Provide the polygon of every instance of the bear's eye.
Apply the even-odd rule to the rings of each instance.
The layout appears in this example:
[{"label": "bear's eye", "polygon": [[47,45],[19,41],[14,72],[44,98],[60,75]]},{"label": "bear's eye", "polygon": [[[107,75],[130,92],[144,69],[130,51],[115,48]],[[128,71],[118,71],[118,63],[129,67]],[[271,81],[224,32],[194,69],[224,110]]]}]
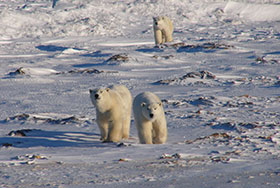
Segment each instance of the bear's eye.
[{"label": "bear's eye", "polygon": [[102,89],[100,92],[101,93],[103,93]]},{"label": "bear's eye", "polygon": [[154,109],[155,110],[157,110],[156,106]]}]

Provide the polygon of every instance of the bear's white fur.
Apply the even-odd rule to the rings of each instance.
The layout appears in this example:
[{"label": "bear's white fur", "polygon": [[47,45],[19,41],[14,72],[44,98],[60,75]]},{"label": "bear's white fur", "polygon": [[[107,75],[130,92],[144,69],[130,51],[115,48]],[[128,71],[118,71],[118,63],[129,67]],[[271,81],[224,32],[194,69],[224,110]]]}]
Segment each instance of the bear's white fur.
[{"label": "bear's white fur", "polygon": [[144,92],[136,96],[133,102],[133,108],[134,118],[136,126],[138,132],[138,136],[141,144],[162,144],[166,142],[167,138],[167,127],[166,120],[164,112],[163,105],[160,99],[154,94],[150,92]]},{"label": "bear's white fur", "polygon": [[108,142],[119,142],[122,138],[127,139],[129,136],[131,115],[132,101],[132,97],[130,91],[123,85],[116,85],[106,88],[102,88],[98,89],[90,90],[90,97],[93,104],[96,108],[96,118],[101,134],[101,140]]},{"label": "bear's white fur", "polygon": [[173,41],[172,35],[173,33],[173,25],[171,20],[166,16],[158,16],[153,18],[153,27],[154,31],[155,43],[157,45],[162,44],[166,42],[170,42]]}]

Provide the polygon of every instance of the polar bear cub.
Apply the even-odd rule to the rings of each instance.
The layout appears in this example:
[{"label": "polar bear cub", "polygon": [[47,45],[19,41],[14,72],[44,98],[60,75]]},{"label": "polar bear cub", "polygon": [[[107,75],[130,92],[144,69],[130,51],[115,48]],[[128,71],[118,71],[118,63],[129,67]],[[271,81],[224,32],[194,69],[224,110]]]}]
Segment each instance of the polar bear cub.
[{"label": "polar bear cub", "polygon": [[122,138],[127,139],[129,136],[131,115],[132,101],[132,97],[130,91],[123,85],[114,85],[107,88],[102,88],[90,90],[90,97],[93,104],[96,108],[96,118],[101,134],[101,140],[108,142],[119,142]]},{"label": "polar bear cub", "polygon": [[173,26],[172,22],[168,17],[164,16],[153,17],[153,27],[154,31],[155,43],[157,45],[162,44],[166,42],[170,42],[173,41],[172,35],[173,33]]},{"label": "polar bear cub", "polygon": [[167,129],[166,120],[164,112],[163,105],[160,99],[154,94],[150,92],[144,92],[136,96],[133,102],[133,106],[134,118],[136,126],[138,132],[138,136],[141,144],[162,144],[166,142],[167,138]]}]

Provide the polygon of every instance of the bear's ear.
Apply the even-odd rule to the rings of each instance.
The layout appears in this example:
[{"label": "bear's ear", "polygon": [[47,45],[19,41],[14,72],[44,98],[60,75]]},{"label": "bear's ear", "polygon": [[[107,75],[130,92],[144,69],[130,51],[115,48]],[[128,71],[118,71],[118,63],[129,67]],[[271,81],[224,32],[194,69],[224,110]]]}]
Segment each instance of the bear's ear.
[{"label": "bear's ear", "polygon": [[110,88],[108,88],[104,89],[108,92],[110,91]]},{"label": "bear's ear", "polygon": [[146,105],[145,101],[144,103],[143,101],[141,104],[141,107],[145,107]]},{"label": "bear's ear", "polygon": [[158,106],[162,106],[162,102],[157,103],[160,105]]},{"label": "bear's ear", "polygon": [[94,93],[98,90],[94,89],[89,89],[90,94],[91,93]]}]

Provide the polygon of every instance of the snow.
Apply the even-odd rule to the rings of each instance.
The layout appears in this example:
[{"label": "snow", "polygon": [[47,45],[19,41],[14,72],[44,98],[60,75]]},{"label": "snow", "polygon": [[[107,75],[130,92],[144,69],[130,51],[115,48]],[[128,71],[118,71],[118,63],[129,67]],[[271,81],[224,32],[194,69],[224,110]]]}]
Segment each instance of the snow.
[{"label": "snow", "polygon": [[242,18],[249,19],[247,20],[254,21],[279,21],[280,19],[280,5],[274,5],[276,4],[270,5],[256,4],[244,3],[234,2],[230,1],[230,3],[229,1],[224,9],[225,13],[229,14],[233,14],[238,15]]},{"label": "snow", "polygon": [[[280,105],[280,52],[279,48],[280,30],[279,0],[237,0],[233,1],[217,0],[190,0],[186,1],[174,0],[131,0],[125,1],[59,0],[52,9],[53,2],[48,0],[24,1],[8,1],[0,0],[0,110],[0,187],[63,187],[67,188],[108,187],[265,187],[280,187]],[[112,84],[123,84],[127,86],[134,97],[141,92],[148,91],[156,93],[163,101],[168,125],[168,140],[166,144],[158,145],[144,145],[139,143],[133,117],[131,124],[131,138],[120,143],[103,143],[99,140],[100,133],[95,120],[95,110],[89,98],[89,89],[107,86]],[[174,21],[174,41],[159,47],[154,46],[152,23],[152,16],[167,15]]]}]

